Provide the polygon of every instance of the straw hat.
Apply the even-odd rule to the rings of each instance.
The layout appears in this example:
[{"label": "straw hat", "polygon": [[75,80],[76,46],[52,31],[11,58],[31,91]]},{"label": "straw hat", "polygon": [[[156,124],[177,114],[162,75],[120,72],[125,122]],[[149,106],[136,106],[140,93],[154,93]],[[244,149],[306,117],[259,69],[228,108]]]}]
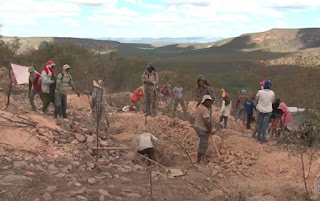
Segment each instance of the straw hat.
[{"label": "straw hat", "polygon": [[101,80],[95,81],[97,80],[93,80],[93,86],[99,88],[101,88],[102,90],[103,86],[103,81]]},{"label": "straw hat", "polygon": [[213,100],[210,95],[204,95],[202,99],[202,100],[201,104],[205,102],[207,100],[212,100],[213,102]]},{"label": "straw hat", "polygon": [[34,67],[30,66],[32,67],[29,67],[28,72],[30,73],[35,72],[35,71]]}]

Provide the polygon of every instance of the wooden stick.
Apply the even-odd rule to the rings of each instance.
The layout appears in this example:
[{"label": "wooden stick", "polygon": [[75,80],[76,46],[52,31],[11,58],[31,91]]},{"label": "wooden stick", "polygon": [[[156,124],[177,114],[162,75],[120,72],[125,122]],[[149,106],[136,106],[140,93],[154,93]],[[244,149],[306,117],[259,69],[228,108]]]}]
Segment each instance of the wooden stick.
[{"label": "wooden stick", "polygon": [[[133,149],[133,147],[101,147],[98,149],[103,150],[124,150]],[[95,148],[97,147],[93,148],[93,149],[97,149]]]},{"label": "wooden stick", "polygon": [[153,190],[152,175],[152,164],[150,164],[150,171],[149,175],[150,181],[150,189],[151,201],[153,201]]},{"label": "wooden stick", "polygon": [[215,141],[214,141],[212,136],[213,136],[212,134],[211,139],[212,143],[218,156],[219,160],[221,160],[221,155],[215,143]]},{"label": "wooden stick", "polygon": [[25,124],[26,125],[35,127],[37,125],[35,124],[30,122],[29,124],[29,122],[25,122],[13,120],[9,118],[1,116],[0,117],[1,118],[2,118],[9,121],[9,122],[21,124]]},{"label": "wooden stick", "polygon": [[10,80],[8,89],[7,94],[7,102],[6,107],[9,107],[10,103],[10,99],[12,87],[12,81],[13,83],[12,79],[11,74],[11,69],[9,66],[9,78]]},{"label": "wooden stick", "polygon": [[143,155],[139,153],[136,154],[147,160],[165,169],[170,171],[169,168],[168,168],[161,164]]}]

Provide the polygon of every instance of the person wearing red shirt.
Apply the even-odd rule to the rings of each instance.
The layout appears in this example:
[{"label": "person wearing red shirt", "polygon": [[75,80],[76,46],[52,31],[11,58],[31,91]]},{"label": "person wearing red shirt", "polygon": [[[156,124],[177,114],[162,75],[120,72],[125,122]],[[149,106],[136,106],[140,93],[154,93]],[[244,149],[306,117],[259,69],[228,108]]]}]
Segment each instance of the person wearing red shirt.
[{"label": "person wearing red shirt", "polygon": [[141,100],[140,102],[141,97],[144,95],[144,86],[140,86],[140,87],[136,89],[134,93],[130,96],[130,98],[133,104],[136,108],[137,111],[140,111]]},{"label": "person wearing red shirt", "polygon": [[28,71],[29,71],[30,75],[29,76],[29,86],[28,97],[30,101],[30,105],[31,105],[33,111],[36,111],[36,108],[34,102],[34,97],[38,94],[42,100],[41,80],[41,75],[32,67],[30,67]]}]

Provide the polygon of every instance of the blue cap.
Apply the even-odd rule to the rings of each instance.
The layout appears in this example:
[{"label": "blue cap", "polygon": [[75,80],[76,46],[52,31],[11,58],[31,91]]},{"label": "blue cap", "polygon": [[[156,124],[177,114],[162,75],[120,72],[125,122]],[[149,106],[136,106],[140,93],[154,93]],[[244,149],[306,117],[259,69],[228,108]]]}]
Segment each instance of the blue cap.
[{"label": "blue cap", "polygon": [[270,80],[265,80],[264,85],[264,89],[271,89],[271,87],[272,85]]}]

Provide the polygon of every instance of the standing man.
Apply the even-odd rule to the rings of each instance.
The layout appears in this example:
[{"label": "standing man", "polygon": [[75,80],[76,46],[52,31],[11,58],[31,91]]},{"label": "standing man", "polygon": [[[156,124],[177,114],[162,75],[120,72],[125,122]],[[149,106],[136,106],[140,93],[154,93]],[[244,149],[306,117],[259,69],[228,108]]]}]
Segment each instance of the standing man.
[{"label": "standing man", "polygon": [[200,162],[202,158],[205,154],[207,150],[209,142],[209,135],[212,134],[212,122],[210,112],[211,107],[213,103],[213,100],[210,95],[204,95],[200,104],[197,108],[195,115],[195,123],[194,127],[196,132],[199,137],[199,141],[198,154],[197,163],[201,163]]},{"label": "standing man", "polygon": [[174,87],[173,91],[173,95],[175,99],[174,108],[174,112],[176,112],[178,105],[179,104],[180,104],[182,108],[185,115],[186,115],[186,108],[185,103],[183,99],[183,92],[182,94],[183,89],[180,82],[177,82],[177,86],[175,87]]},{"label": "standing man", "polygon": [[199,104],[201,104],[202,99],[204,95],[210,95],[214,102],[215,98],[215,95],[211,87],[208,83],[206,79],[205,79],[203,75],[201,75],[198,77],[197,84],[198,86],[196,90],[196,100],[199,106]]},{"label": "standing man", "polygon": [[275,98],[275,94],[271,89],[271,81],[269,80],[265,80],[264,85],[264,89],[258,91],[256,97],[258,103],[256,107],[259,112],[258,116],[258,120],[257,124],[258,128],[257,132],[258,134],[258,140],[262,142],[262,143],[266,142],[266,133],[269,122],[269,120],[273,110],[272,108],[272,104]]},{"label": "standing man", "polygon": [[253,119],[253,114],[255,106],[254,101],[254,95],[251,99],[247,99],[246,104],[247,120],[247,129],[250,129],[251,128],[251,124]]},{"label": "standing man", "polygon": [[78,90],[77,90],[75,86],[72,78],[69,72],[70,70],[70,66],[67,64],[66,63],[63,67],[63,69],[62,73],[58,74],[56,83],[55,96],[56,97],[55,102],[55,107],[54,116],[56,119],[58,114],[62,115],[61,114],[61,110],[63,118],[67,118],[67,111],[66,113],[67,105],[67,94],[70,86],[72,89],[72,90],[76,92],[79,98],[80,94]]},{"label": "standing man", "polygon": [[41,86],[43,94],[43,107],[41,113],[44,114],[47,110],[47,109],[51,102],[52,103],[54,104],[55,83],[55,75],[54,71],[55,63],[54,65],[53,61],[49,60],[44,68],[44,69],[41,74],[42,82]]},{"label": "standing man", "polygon": [[35,95],[39,95],[42,101],[43,101],[42,98],[41,81],[41,75],[36,71],[35,71],[34,67],[30,67],[28,71],[29,71],[30,75],[29,76],[29,84],[28,97],[30,101],[30,105],[31,105],[33,111],[36,111],[36,108],[34,103],[34,99]]},{"label": "standing man", "polygon": [[146,116],[152,115],[150,116],[154,117],[157,116],[156,99],[157,93],[157,88],[159,81],[158,73],[157,73],[153,64],[152,63],[148,63],[146,66],[146,70],[143,74],[142,76],[142,80],[145,86],[146,104]]},{"label": "standing man", "polygon": [[242,89],[237,102],[236,107],[238,108],[237,113],[235,119],[235,121],[236,123],[239,118],[244,122],[246,121],[246,102],[248,98],[247,93],[248,92],[244,89]]}]

